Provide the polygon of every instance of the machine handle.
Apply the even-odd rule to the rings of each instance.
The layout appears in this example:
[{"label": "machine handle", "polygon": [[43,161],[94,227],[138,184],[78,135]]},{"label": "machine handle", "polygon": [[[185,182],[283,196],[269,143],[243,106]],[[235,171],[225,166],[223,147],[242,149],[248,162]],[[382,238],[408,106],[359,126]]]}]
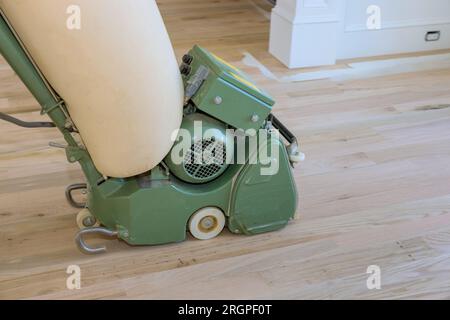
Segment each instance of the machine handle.
[{"label": "machine handle", "polygon": [[52,122],[27,122],[11,116],[2,112],[0,112],[0,119],[1,119],[19,126],[21,127],[28,128],[52,128],[57,126]]},{"label": "machine handle", "polygon": [[305,160],[305,154],[299,151],[299,146],[298,141],[294,134],[281,122],[271,113],[269,119],[270,120],[274,128],[276,128],[287,141],[288,141],[289,145],[287,149],[290,161],[293,164]]},{"label": "machine handle", "polygon": [[73,184],[68,186],[65,191],[65,195],[67,200],[72,207],[77,208],[84,208],[86,207],[86,203],[84,203],[78,202],[73,199],[72,192],[75,190],[80,190],[87,189],[87,184],[85,183],[76,183],[78,184]]},{"label": "machine handle", "polygon": [[271,121],[273,126],[280,131],[280,132],[290,144],[295,143],[293,142],[297,143],[297,140],[294,134],[281,122],[272,114],[270,115],[270,119]]}]

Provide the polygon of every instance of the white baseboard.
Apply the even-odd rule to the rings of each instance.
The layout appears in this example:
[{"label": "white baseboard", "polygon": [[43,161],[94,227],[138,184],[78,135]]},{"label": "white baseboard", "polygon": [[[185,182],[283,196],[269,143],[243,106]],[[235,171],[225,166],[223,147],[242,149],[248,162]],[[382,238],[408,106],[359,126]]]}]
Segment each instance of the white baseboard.
[{"label": "white baseboard", "polygon": [[[352,31],[341,34],[339,38],[336,59],[346,59],[373,56],[426,51],[444,49],[450,48],[450,24],[437,24],[435,25],[429,25],[401,27],[396,28],[392,27],[375,30]],[[425,42],[425,34],[430,31],[440,31],[440,41]]]},{"label": "white baseboard", "polygon": [[[278,0],[277,5],[272,12],[269,51],[278,59],[290,68],[308,67],[334,64],[338,59],[342,59],[423,51],[445,49],[450,48],[450,12],[446,12],[449,5],[441,0],[427,0],[427,6],[419,0],[412,0],[405,2],[413,6],[401,5],[385,0],[371,0],[366,3],[379,3],[383,5],[382,12],[387,12],[387,18],[382,21],[380,30],[369,30],[364,22],[366,18],[365,5],[360,2],[351,4],[353,0]],[[425,42],[425,34],[430,31],[440,31],[440,41]]]}]

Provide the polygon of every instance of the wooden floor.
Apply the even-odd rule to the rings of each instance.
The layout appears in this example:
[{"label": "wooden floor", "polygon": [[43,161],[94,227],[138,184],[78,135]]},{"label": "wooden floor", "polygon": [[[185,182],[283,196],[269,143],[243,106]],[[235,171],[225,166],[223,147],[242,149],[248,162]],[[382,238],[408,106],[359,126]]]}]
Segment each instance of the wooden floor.
[{"label": "wooden floor", "polygon": [[[77,230],[75,219],[76,211],[65,202],[64,189],[69,183],[84,181],[79,166],[67,164],[63,150],[48,148],[48,141],[62,141],[55,129],[22,129],[0,121],[0,298],[136,298],[140,299],[157,298],[305,299],[450,298],[450,69],[421,71],[372,78],[341,81],[324,80],[301,82],[282,82],[265,77],[258,69],[246,65],[241,61],[246,51],[278,76],[292,74],[301,70],[289,71],[267,53],[269,22],[264,1],[228,0],[158,0],[178,57],[197,42],[242,68],[277,99],[275,112],[301,140],[308,159],[294,170],[300,197],[298,218],[286,228],[278,232],[251,237],[233,235],[226,231],[218,238],[205,242],[188,239],[185,243],[152,247],[131,247],[119,241],[107,242],[109,253],[97,256],[85,256],[76,249],[73,238]],[[27,120],[40,119],[37,104],[2,59],[0,65],[0,110]],[[79,264],[82,271],[82,290],[66,290],[66,267]],[[381,267],[381,290],[368,290],[366,270],[370,264]]]}]

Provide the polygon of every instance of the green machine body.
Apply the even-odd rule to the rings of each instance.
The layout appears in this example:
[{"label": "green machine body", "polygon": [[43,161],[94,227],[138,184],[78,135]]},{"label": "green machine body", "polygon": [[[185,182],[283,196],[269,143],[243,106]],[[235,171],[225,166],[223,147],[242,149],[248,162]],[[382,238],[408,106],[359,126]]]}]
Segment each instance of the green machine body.
[{"label": "green machine body", "polygon": [[[271,97],[260,89],[242,72],[206,50],[196,46],[184,57],[181,69],[186,90],[184,117],[181,129],[191,134],[187,142],[189,156],[181,156],[181,162],[173,161],[172,154],[179,145],[179,139],[175,141],[172,151],[161,163],[150,171],[134,177],[122,179],[103,177],[96,169],[87,150],[75,140],[71,119],[63,99],[53,91],[27,53],[4,16],[0,20],[0,52],[42,106],[42,112],[50,117],[53,126],[60,130],[67,143],[66,150],[68,162],[80,164],[87,182],[69,187],[67,194],[71,204],[82,209],[77,218],[80,229],[75,238],[80,249],[87,253],[102,253],[106,248],[94,248],[87,245],[83,237],[87,234],[100,234],[119,238],[132,245],[152,245],[184,241],[188,230],[197,238],[206,239],[218,235],[225,225],[231,232],[249,235],[276,230],[285,226],[294,215],[297,207],[297,192],[292,173],[292,165],[298,155],[296,138],[270,113],[274,102]],[[277,171],[272,174],[261,174],[271,165],[256,160],[261,149],[267,150],[271,160],[277,163]],[[78,188],[85,188],[87,192],[87,202],[81,204],[74,201],[70,192]],[[201,154],[211,146],[215,146],[209,156],[210,163],[201,158],[199,163],[186,163],[197,153]],[[195,122],[200,122],[203,128],[196,135],[195,131]],[[244,153],[240,152],[238,145],[244,146]]]}]

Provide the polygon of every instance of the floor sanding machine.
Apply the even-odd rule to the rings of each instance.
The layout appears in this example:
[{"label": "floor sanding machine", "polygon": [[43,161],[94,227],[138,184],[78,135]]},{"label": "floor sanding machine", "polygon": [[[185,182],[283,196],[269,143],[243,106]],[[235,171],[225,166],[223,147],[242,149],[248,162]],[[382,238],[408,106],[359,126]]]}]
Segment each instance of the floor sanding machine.
[{"label": "floor sanding machine", "polygon": [[[270,96],[254,84],[246,74],[203,48],[195,46],[182,57],[182,65],[178,64],[160,13],[154,0],[78,0],[74,6],[71,0],[0,0],[0,52],[41,105],[42,111],[52,122],[26,122],[6,114],[0,113],[2,119],[23,127],[56,127],[63,135],[66,144],[51,144],[64,148],[69,162],[80,164],[87,182],[68,186],[66,195],[70,203],[81,210],[76,217],[80,229],[75,238],[80,249],[87,253],[101,253],[106,248],[87,245],[84,235],[89,234],[116,237],[132,245],[152,245],[183,241],[188,231],[197,239],[214,239],[226,226],[232,233],[250,235],[277,230],[285,226],[294,215],[297,207],[297,192],[291,170],[294,164],[303,159],[296,138],[271,112],[274,102]],[[86,201],[75,200],[76,189],[86,192]]]}]

